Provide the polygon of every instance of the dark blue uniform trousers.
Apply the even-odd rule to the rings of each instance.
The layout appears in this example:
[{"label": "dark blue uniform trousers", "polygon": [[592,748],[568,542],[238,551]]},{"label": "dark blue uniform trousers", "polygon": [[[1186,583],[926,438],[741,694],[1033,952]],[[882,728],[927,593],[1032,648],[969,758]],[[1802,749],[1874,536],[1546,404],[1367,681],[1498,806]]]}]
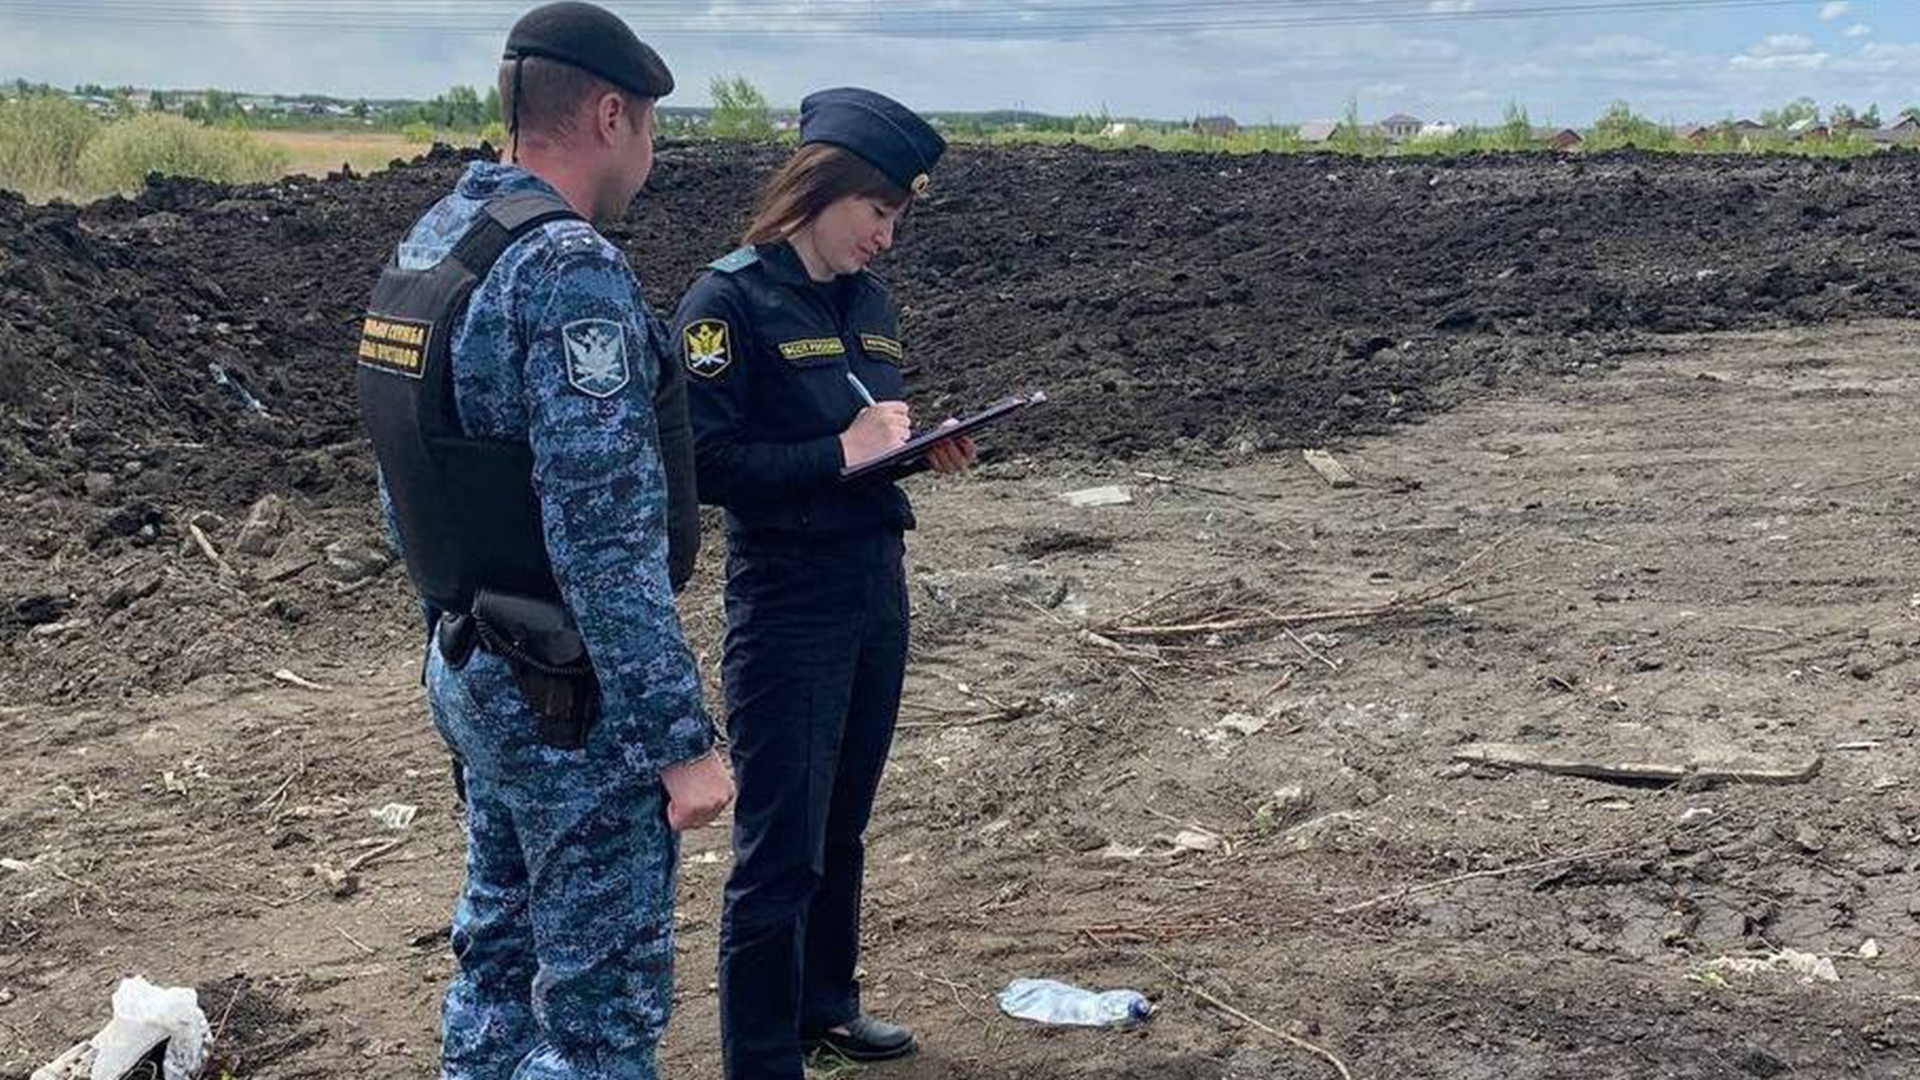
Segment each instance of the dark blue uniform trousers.
[{"label": "dark blue uniform trousers", "polygon": [[719,988],[725,1076],[730,1080],[802,1080],[801,1037],[820,1033],[861,1015],[857,970],[865,830],[895,728],[907,654],[909,608],[899,534],[888,532],[838,541],[775,542],[735,539],[729,547],[725,597],[729,623],[722,666],[737,792],[734,820],[735,864],[727,886],[720,932]]}]

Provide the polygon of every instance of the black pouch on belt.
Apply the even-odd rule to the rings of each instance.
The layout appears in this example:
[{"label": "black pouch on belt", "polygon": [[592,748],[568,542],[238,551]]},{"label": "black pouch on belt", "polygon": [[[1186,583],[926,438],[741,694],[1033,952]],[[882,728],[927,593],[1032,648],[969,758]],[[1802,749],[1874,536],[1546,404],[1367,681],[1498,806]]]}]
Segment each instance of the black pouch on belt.
[{"label": "black pouch on belt", "polygon": [[525,701],[538,722],[541,742],[556,749],[575,750],[584,748],[599,711],[599,689],[583,639],[565,606],[550,600],[482,590],[473,598],[472,615],[480,646],[505,658]]}]

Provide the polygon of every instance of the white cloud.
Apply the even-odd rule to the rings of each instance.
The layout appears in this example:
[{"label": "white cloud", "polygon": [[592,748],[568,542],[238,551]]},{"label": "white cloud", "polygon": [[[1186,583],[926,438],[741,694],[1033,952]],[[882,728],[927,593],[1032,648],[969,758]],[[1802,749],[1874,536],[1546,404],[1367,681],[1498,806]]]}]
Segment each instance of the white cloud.
[{"label": "white cloud", "polygon": [[1574,55],[1583,60],[1626,61],[1640,61],[1657,64],[1668,64],[1679,56],[1666,45],[1646,38],[1624,34],[1605,34],[1573,48]]},{"label": "white cloud", "polygon": [[1813,42],[1805,36],[1796,34],[1776,34],[1768,36],[1742,54],[1731,58],[1730,66],[1736,70],[1749,71],[1797,70],[1810,71],[1824,67],[1830,58],[1829,54],[1816,50]]},{"label": "white cloud", "polygon": [[1855,24],[1844,30],[1844,36],[1851,38],[1858,38],[1870,35],[1874,32],[1870,26],[1863,24]]},{"label": "white cloud", "polygon": [[1802,54],[1813,50],[1813,42],[1807,36],[1795,34],[1776,34],[1768,36],[1748,50],[1748,56],[1761,57]]},{"label": "white cloud", "polygon": [[1852,11],[1854,4],[1845,0],[1830,0],[1820,8],[1819,17],[1822,21],[1830,22],[1840,18]]},{"label": "white cloud", "polygon": [[1873,42],[1863,46],[1857,58],[1846,61],[1843,65],[1846,69],[1883,74],[1913,75],[1920,72],[1920,43]]}]

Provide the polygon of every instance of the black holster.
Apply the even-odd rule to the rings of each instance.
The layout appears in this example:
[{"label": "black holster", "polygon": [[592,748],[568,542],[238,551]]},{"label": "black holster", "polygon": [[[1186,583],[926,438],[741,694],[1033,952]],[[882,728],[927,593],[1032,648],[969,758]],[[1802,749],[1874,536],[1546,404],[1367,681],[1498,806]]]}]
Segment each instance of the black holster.
[{"label": "black holster", "polygon": [[444,614],[435,628],[442,656],[455,671],[464,667],[477,647],[504,658],[525,702],[538,724],[541,743],[563,750],[582,750],[599,713],[600,690],[581,635],[565,605],[552,600],[481,590],[475,596],[471,614]]}]

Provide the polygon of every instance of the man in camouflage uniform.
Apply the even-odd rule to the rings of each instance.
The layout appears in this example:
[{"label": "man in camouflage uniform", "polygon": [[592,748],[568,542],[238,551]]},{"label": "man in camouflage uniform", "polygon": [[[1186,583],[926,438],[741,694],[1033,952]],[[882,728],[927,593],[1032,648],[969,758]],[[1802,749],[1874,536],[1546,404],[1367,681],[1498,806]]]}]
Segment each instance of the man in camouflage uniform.
[{"label": "man in camouflage uniform", "polygon": [[465,780],[468,840],[466,878],[451,929],[458,971],[447,992],[442,1025],[445,1080],[653,1079],[655,1046],[667,1022],[672,998],[672,919],[678,830],[707,824],[724,809],[733,789],[703,707],[698,675],[678,622],[667,570],[668,497],[653,401],[669,354],[660,320],[647,306],[622,254],[587,222],[622,216],[651,168],[654,101],[672,87],[664,65],[618,18],[589,4],[551,4],[527,15],[509,38],[502,93],[514,121],[512,164],[471,164],[452,193],[425,214],[398,248],[395,269],[425,270],[449,258],[489,205],[521,192],[558,196],[580,216],[537,225],[510,243],[475,288],[453,330],[449,365],[458,423],[465,438],[529,447],[545,556],[597,680],[598,717],[574,749],[544,739],[507,659],[483,646],[462,660],[449,660],[445,637],[430,651],[427,674],[431,710]]}]

